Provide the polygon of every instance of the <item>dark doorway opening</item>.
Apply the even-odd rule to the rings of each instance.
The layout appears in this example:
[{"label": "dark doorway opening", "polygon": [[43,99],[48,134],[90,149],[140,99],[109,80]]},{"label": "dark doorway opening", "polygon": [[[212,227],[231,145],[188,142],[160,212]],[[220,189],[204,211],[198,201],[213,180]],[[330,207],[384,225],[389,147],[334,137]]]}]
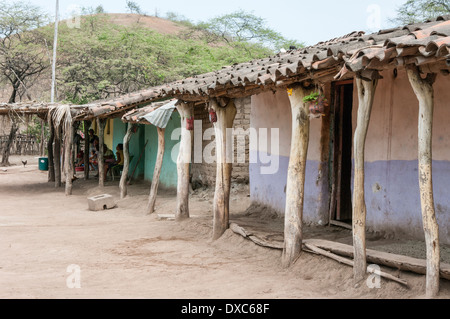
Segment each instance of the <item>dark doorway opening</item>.
[{"label": "dark doorway opening", "polygon": [[351,224],[352,220],[352,194],[351,187],[352,165],[352,146],[353,142],[352,137],[353,130],[352,125],[353,95],[353,80],[348,81],[338,82],[333,84],[334,98],[333,104],[334,108],[334,125],[333,129],[334,135],[333,142],[333,173],[332,186],[333,192],[332,197],[332,201],[330,209],[330,223],[337,222],[341,224]]}]

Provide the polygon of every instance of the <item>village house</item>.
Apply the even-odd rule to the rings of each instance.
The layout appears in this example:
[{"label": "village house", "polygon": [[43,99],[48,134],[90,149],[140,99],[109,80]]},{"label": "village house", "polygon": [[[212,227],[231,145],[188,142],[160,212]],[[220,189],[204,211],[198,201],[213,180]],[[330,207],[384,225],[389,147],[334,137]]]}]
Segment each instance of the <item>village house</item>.
[{"label": "village house", "polygon": [[[223,132],[234,127],[240,104],[250,105],[249,128],[277,130],[279,145],[250,144],[248,153],[251,158],[277,157],[279,166],[275,172],[263,175],[264,161],[251,161],[248,168],[251,197],[253,202],[270,206],[285,218],[282,264],[287,267],[297,259],[302,249],[302,228],[305,223],[322,225],[335,224],[351,227],[353,232],[354,276],[356,283],[365,277],[367,270],[365,233],[367,229],[425,239],[427,250],[427,295],[435,296],[439,290],[440,266],[440,244],[450,244],[450,198],[446,196],[450,170],[449,150],[450,130],[447,126],[450,78],[450,16],[441,16],[432,21],[384,30],[371,34],[356,32],[309,47],[278,54],[274,56],[226,67],[216,71],[135,93],[109,101],[98,102],[78,108],[70,108],[74,113],[64,131],[70,132],[73,122],[97,120],[99,128],[99,136],[103,136],[107,118],[114,118],[114,130],[121,131],[114,143],[118,142],[125,133],[125,127],[118,120],[131,110],[170,98],[176,98],[177,124],[182,129],[177,167],[178,208],[175,215],[178,221],[189,217],[189,189],[192,174],[199,168],[191,164],[194,129],[192,122],[197,117],[207,125],[206,112],[214,115],[208,118],[215,130],[216,164],[202,169],[210,172],[202,180],[203,184],[215,181],[213,239],[219,238],[229,227],[230,187],[234,165],[225,160],[229,154],[230,137]],[[156,130],[144,128],[138,149],[143,150],[143,140],[157,140]],[[69,162],[67,166],[66,193],[71,194],[70,166]],[[71,150],[71,134],[66,134],[66,149]],[[311,106],[305,100],[314,98],[320,95],[316,105]],[[153,162],[154,153],[144,161],[146,166]],[[211,166],[215,169],[215,179],[211,179]],[[151,174],[152,167],[146,167],[146,174]]]}]

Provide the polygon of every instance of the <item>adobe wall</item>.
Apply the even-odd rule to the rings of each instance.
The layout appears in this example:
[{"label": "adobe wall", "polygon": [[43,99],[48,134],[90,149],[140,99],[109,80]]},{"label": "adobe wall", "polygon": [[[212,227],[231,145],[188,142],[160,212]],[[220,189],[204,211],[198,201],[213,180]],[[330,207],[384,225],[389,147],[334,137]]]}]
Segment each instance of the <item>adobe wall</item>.
[{"label": "adobe wall", "polygon": [[[233,164],[232,181],[238,183],[248,183],[249,179],[249,138],[247,138],[242,131],[239,138],[235,138],[235,160]],[[192,163],[192,179],[193,185],[206,185],[211,187],[215,185],[216,171],[216,163],[208,163],[203,160],[202,163]],[[234,123],[234,128],[245,131],[250,128],[250,121],[251,99],[249,96],[248,98],[236,99],[235,104],[237,111]],[[213,130],[213,124],[210,122],[208,110],[202,107],[196,107],[194,110],[194,117],[196,121],[201,119],[201,126],[203,139],[202,144],[202,149],[205,150],[214,140],[214,136],[210,137],[205,135],[205,131],[212,128]],[[243,153],[238,154],[239,147],[244,149]],[[215,150],[212,150],[211,154],[215,155]],[[195,128],[197,131],[198,127]]]},{"label": "adobe wall", "polygon": [[[377,88],[366,142],[365,163],[365,187],[367,211],[367,224],[370,229],[378,231],[410,236],[423,239],[423,234],[418,175],[418,101],[410,85],[405,70],[399,70],[396,78],[392,71],[383,72]],[[434,88],[435,104],[433,130],[433,184],[436,214],[440,228],[441,242],[450,244],[450,198],[448,190],[450,183],[450,127],[447,122],[450,117],[450,77],[438,75]],[[357,107],[353,111],[353,132],[356,127]],[[356,93],[354,99],[354,105],[358,105]]]},{"label": "adobe wall", "polygon": [[[379,82],[375,97],[366,143],[365,162],[365,197],[367,208],[367,225],[369,230],[419,239],[424,239],[418,181],[418,102],[404,71],[400,69],[396,78],[392,71],[382,73],[383,77]],[[257,157],[271,155],[279,159],[279,169],[275,174],[267,175],[261,174],[261,169],[264,165],[259,161],[250,165],[250,180],[251,198],[253,202],[264,204],[275,209],[280,215],[284,214],[286,185],[291,139],[291,119],[290,104],[286,92],[279,91],[275,94],[265,93],[252,97],[251,124],[252,128],[279,128],[280,136],[280,147],[277,153],[272,153],[270,148],[257,146],[250,150],[251,156]],[[450,182],[450,126],[447,121],[450,117],[450,77],[438,75],[435,85],[435,105],[433,135],[433,177],[436,213],[440,229],[441,243],[450,244],[450,198],[448,190]],[[328,148],[324,147],[326,132],[325,119],[312,119],[311,124],[306,177],[304,219],[306,223],[320,224],[328,221],[330,190],[328,186]],[[356,128],[358,104],[357,93],[354,89],[353,124],[353,135]]]},{"label": "adobe wall", "polygon": [[[270,143],[266,145],[252,145],[249,153],[254,160],[250,165],[250,192],[252,202],[266,205],[277,211],[279,215],[283,215],[285,210],[285,204],[287,177],[291,140],[292,120],[290,102],[286,91],[280,90],[275,93],[267,92],[252,97],[251,120],[251,127],[257,130],[274,128],[279,130],[279,150],[274,149]],[[310,138],[308,150],[306,170],[304,212],[304,222],[309,223],[325,224],[327,220],[329,199],[327,162],[327,158],[322,156],[321,135],[323,118],[310,120]],[[278,169],[268,174],[263,173],[262,168],[267,167],[266,157],[272,157],[272,163],[278,162]]]}]

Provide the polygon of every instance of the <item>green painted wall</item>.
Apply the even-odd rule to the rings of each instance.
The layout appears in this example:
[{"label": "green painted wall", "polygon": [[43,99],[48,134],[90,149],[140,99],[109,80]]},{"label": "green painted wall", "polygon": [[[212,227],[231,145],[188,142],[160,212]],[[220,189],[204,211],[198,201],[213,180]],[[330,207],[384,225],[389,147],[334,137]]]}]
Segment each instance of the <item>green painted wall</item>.
[{"label": "green painted wall", "polygon": [[[177,156],[179,147],[179,139],[174,141],[171,140],[172,133],[175,129],[180,128],[180,117],[179,113],[175,111],[172,115],[166,128],[165,135],[165,152],[161,174],[160,179],[160,185],[165,188],[172,189],[177,188],[177,164],[172,159],[172,150],[174,150],[175,160]],[[157,129],[152,125],[147,125],[145,129],[145,139],[149,141],[148,146],[145,152],[145,173],[144,178],[148,181],[152,181],[158,148],[158,140]]]},{"label": "green painted wall", "polygon": [[[139,125],[139,129],[136,133],[131,136],[129,149],[130,151],[130,156],[134,156],[134,157],[130,164],[130,170],[129,174],[131,175],[136,167],[136,170],[133,178],[143,178],[144,175],[145,161],[144,153],[137,167],[135,166],[138,162],[139,157],[144,147],[145,143],[145,133],[146,125]],[[118,144],[122,143],[127,129],[127,124],[122,122],[120,119],[114,119],[114,123],[113,144],[113,151],[116,152],[116,148]],[[147,146],[149,146],[150,140]]]}]

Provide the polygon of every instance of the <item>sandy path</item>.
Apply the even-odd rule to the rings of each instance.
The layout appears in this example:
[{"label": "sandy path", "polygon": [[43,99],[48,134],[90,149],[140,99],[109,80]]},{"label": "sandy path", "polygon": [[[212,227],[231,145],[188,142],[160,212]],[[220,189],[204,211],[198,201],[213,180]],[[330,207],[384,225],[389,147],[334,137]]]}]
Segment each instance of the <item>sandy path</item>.
[{"label": "sandy path", "polygon": [[[166,220],[158,220],[157,215],[147,216],[141,212],[147,201],[148,185],[133,185],[130,189],[130,197],[118,203],[118,208],[102,212],[89,212],[86,198],[94,194],[107,193],[117,196],[118,190],[117,183],[109,182],[103,191],[95,187],[95,182],[76,181],[74,185],[74,196],[66,197],[63,189],[56,189],[48,183],[46,173],[38,171],[37,162],[31,157],[26,168],[22,166],[10,167],[5,173],[0,167],[0,298],[160,298],[169,299],[192,298],[244,298],[248,299],[301,298],[423,298],[425,277],[401,272],[401,277],[408,280],[412,288],[408,290],[393,282],[381,281],[381,289],[370,289],[364,285],[357,289],[352,286],[352,269],[325,258],[304,253],[298,262],[288,271],[280,267],[280,251],[262,248],[229,231],[216,242],[211,242],[212,217],[210,199],[195,195],[191,202],[191,214],[197,217],[182,223]],[[157,212],[161,214],[173,214],[177,199],[170,193],[158,197]],[[81,289],[68,289],[66,281],[71,274],[67,272],[68,265],[79,265]],[[247,196],[236,190],[232,203],[232,209],[235,213],[244,210],[249,203]],[[446,280],[442,285],[441,298],[450,298],[450,285]]]}]

